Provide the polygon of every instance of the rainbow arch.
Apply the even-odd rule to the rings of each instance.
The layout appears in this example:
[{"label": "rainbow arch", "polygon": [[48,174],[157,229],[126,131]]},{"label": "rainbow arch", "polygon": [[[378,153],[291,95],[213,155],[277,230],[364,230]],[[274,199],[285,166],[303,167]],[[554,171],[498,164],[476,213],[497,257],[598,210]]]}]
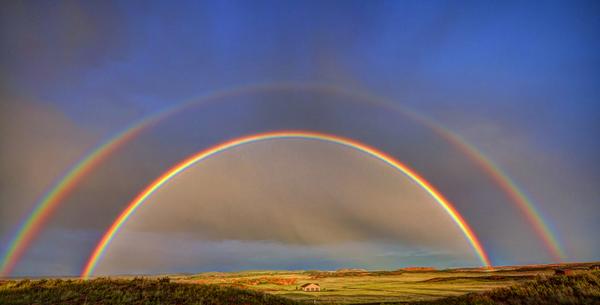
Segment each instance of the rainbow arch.
[{"label": "rainbow arch", "polygon": [[491,268],[490,260],[481,243],[466,221],[448,200],[432,185],[415,171],[391,156],[370,146],[352,139],[328,134],[309,131],[278,131],[257,134],[236,138],[203,150],[185,159],[169,169],[157,178],[135,197],[121,213],[105,233],[96,246],[81,274],[82,278],[89,278],[93,273],[99,261],[116,235],[127,221],[145,201],[164,185],[178,175],[197,163],[229,149],[254,142],[277,139],[291,139],[296,138],[318,140],[338,144],[358,150],[384,162],[404,174],[429,194],[444,210],[451,218],[461,231],[477,255],[483,266]]},{"label": "rainbow arch", "polygon": [[303,90],[336,94],[359,98],[374,105],[387,108],[410,118],[428,128],[466,155],[482,169],[492,180],[496,182],[510,199],[524,215],[544,244],[555,261],[561,261],[565,256],[560,244],[533,203],[510,177],[495,163],[476,147],[457,134],[441,124],[412,111],[397,106],[386,99],[361,92],[344,89],[330,85],[288,82],[248,85],[212,92],[195,99],[150,115],[128,126],[89,151],[62,176],[58,179],[36,203],[31,211],[17,229],[13,238],[9,241],[8,246],[0,259],[0,276],[6,276],[10,274],[30,244],[39,233],[44,224],[60,204],[81,181],[100,164],[117,150],[139,134],[173,115],[191,107],[218,100],[219,98],[228,97],[265,90]]}]

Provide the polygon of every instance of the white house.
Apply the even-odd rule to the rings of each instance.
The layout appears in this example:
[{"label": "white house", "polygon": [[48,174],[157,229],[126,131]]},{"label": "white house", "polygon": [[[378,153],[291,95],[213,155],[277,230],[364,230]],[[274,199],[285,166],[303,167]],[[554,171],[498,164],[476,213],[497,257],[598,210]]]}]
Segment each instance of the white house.
[{"label": "white house", "polygon": [[303,291],[308,292],[319,292],[320,290],[320,285],[316,283],[307,283],[300,286]]}]

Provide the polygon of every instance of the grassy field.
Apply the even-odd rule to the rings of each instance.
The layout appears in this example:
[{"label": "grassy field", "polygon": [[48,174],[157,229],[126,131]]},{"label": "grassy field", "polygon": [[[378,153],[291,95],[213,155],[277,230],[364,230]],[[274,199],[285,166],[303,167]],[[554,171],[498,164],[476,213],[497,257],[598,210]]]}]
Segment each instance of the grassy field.
[{"label": "grassy field", "polygon": [[[438,305],[449,304],[600,304],[600,272],[587,270],[591,264],[573,264],[569,266],[548,265],[544,266],[502,267],[492,271],[477,269],[431,270],[363,271],[359,270],[333,271],[253,271],[226,273],[205,273],[193,275],[172,275],[167,278],[128,278],[83,280],[0,281],[0,304],[172,304],[314,304],[405,304],[410,303]],[[321,286],[322,292],[303,292],[297,288],[304,283],[317,283]],[[570,276],[554,276],[554,269],[558,267],[573,269]]]},{"label": "grassy field", "polygon": [[[471,292],[480,292],[512,285],[533,279],[540,276],[553,274],[553,270],[519,271],[511,270],[491,272],[480,271],[436,271],[358,272],[247,272],[218,274],[214,273],[175,278],[176,281],[187,283],[216,284],[236,287],[265,292],[295,300],[322,303],[354,304],[359,303],[404,302],[410,302],[436,299],[445,297],[462,295]],[[321,286],[322,292],[304,292],[297,289],[300,285],[311,282],[317,283]]]},{"label": "grassy field", "polygon": [[554,276],[546,278],[541,278],[519,285],[497,289],[483,293],[472,293],[462,296],[445,298],[432,301],[419,303],[419,305],[433,305],[492,304],[517,305],[558,304],[566,305],[593,304],[600,304],[600,272],[588,272],[570,276]]},{"label": "grassy field", "polygon": [[89,281],[52,279],[53,280],[21,281],[10,281],[0,282],[0,304],[21,305],[56,305],[60,304],[69,305],[83,304],[90,305],[135,305],[172,304],[185,305],[189,304],[216,305],[298,305],[295,301],[259,292],[215,285],[200,285],[176,283],[171,282],[166,279],[135,279],[131,280],[97,279]]}]

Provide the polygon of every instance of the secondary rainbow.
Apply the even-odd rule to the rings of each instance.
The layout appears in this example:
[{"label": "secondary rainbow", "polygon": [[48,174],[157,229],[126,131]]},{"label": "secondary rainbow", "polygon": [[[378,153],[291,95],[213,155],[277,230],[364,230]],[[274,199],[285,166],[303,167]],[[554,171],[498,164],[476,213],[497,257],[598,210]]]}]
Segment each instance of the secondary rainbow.
[{"label": "secondary rainbow", "polygon": [[539,210],[533,202],[505,171],[500,168],[495,162],[479,149],[457,133],[452,131],[442,124],[420,114],[405,108],[400,108],[386,99],[361,92],[351,92],[343,90],[338,93],[343,93],[372,101],[390,108],[410,118],[428,128],[463,153],[481,168],[503,191],[525,216],[544,245],[549,252],[554,261],[559,262],[563,261],[567,257],[555,234],[550,228]]},{"label": "secondary rainbow", "polygon": [[138,125],[125,130],[93,150],[73,166],[61,179],[56,182],[45,195],[41,198],[32,211],[19,227],[16,234],[10,242],[7,249],[2,257],[0,269],[0,276],[8,276],[12,271],[18,260],[40,230],[43,225],[62,200],[74,189],[78,182],[94,169],[105,159],[121,146],[126,143],[137,135],[144,129],[144,125]]},{"label": "secondary rainbow", "polygon": [[[563,261],[566,257],[565,253],[556,237],[544,220],[540,213],[531,200],[499,166],[482,152],[474,146],[469,144],[466,140],[457,134],[449,132],[447,129],[437,128],[430,128],[435,132],[454,146],[458,148],[480,167],[495,182],[519,209],[524,215],[546,247],[549,251],[554,261],[559,262]],[[427,123],[423,124],[434,124],[433,122]]]},{"label": "secondary rainbow", "polygon": [[480,260],[483,266],[490,268],[491,263],[478,238],[468,224],[454,207],[435,187],[413,170],[391,156],[370,146],[351,139],[328,134],[306,131],[279,131],[273,132],[261,133],[238,138],[219,144],[197,153],[180,162],[165,172],[151,183],[129,203],[105,233],[93,251],[81,275],[84,278],[89,278],[112,240],[126,222],[147,199],[169,181],[195,164],[219,153],[238,146],[255,142],[276,139],[291,139],[296,138],[318,140],[342,145],[363,152],[384,162],[408,177],[430,195],[446,212],[460,229]]},{"label": "secondary rainbow", "polygon": [[53,184],[51,188],[38,200],[33,209],[26,217],[10,241],[0,261],[0,276],[8,276],[36,236],[45,222],[49,218],[59,205],[82,180],[100,164],[122,146],[142,132],[173,115],[189,107],[203,104],[224,97],[265,90],[281,90],[296,89],[346,95],[350,97],[358,97],[377,106],[387,107],[412,119],[430,129],[452,145],[464,153],[482,168],[503,190],[524,214],[556,261],[560,261],[565,255],[559,243],[532,202],[507,174],[500,169],[497,165],[474,146],[458,135],[442,125],[421,115],[397,106],[385,99],[361,92],[351,91],[328,85],[286,82],[273,84],[260,84],[237,87],[231,89],[216,91],[188,102],[162,111],[139,120],[100,144],[84,156]]},{"label": "secondary rainbow", "polygon": [[[198,103],[197,101],[192,101],[152,114],[130,125],[107,140],[101,143],[86,154],[52,185],[36,203],[31,211],[18,228],[14,236],[9,242],[7,247],[0,260],[0,277],[9,276],[17,263],[31,243],[38,234],[41,228],[60,204],[62,200],[68,196],[78,184],[82,180],[100,164],[122,146],[132,140],[139,134],[172,115]],[[204,102],[224,97],[262,89],[267,87],[261,84],[240,87],[230,90],[224,90],[212,92],[198,99],[198,101]]]}]

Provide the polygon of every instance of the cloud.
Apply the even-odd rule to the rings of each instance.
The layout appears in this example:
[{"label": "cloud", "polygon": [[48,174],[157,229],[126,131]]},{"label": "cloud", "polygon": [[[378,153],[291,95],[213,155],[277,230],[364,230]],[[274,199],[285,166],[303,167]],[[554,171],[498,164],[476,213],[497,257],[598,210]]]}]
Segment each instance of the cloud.
[{"label": "cloud", "polygon": [[[537,130],[524,130],[521,124],[508,124],[500,118],[476,117],[461,115],[453,115],[445,117],[449,124],[499,165],[503,170],[528,197],[539,212],[542,219],[548,226],[571,260],[593,260],[600,246],[596,239],[587,237],[586,231],[599,227],[594,217],[599,211],[600,206],[592,204],[600,195],[600,190],[597,186],[598,176],[598,163],[581,157],[581,153],[573,153],[573,147],[563,146],[560,150],[550,149],[554,141],[561,141],[553,138],[552,128],[548,128],[543,139]],[[502,258],[509,262],[533,263],[536,255],[529,247],[530,243],[527,239],[522,240],[516,239],[510,234],[499,234],[493,238],[499,246],[518,249],[523,252]],[[539,243],[539,236],[533,236],[530,240]],[[594,133],[590,130],[584,130],[581,135]],[[587,143],[592,150],[596,149],[593,144]],[[525,217],[519,212],[518,217]],[[530,230],[531,224],[525,229]]]},{"label": "cloud", "polygon": [[82,67],[96,66],[110,59],[116,59],[123,56],[126,45],[123,35],[118,35],[123,32],[122,16],[113,3],[106,1],[91,3],[84,3],[77,1],[62,1],[58,3],[41,5],[27,2],[16,2],[3,4],[2,23],[3,45],[7,50],[0,59],[14,72],[12,76],[18,79],[24,78],[34,82],[43,83],[47,85],[59,83],[66,80],[76,80],[75,72]]},{"label": "cloud", "polygon": [[20,218],[32,209],[34,204],[54,181],[63,174],[68,167],[84,153],[98,137],[81,129],[68,118],[48,105],[4,94],[0,99],[0,148],[0,182],[0,232],[8,232],[14,229]]},{"label": "cloud", "polygon": [[123,232],[119,238],[123,244],[128,243],[137,245],[137,247],[118,246],[113,248],[100,262],[96,270],[96,275],[117,274],[141,274],[190,273],[208,271],[271,270],[334,270],[340,268],[365,268],[375,270],[392,270],[402,266],[412,265],[445,267],[452,266],[470,266],[474,263],[470,257],[459,257],[451,251],[433,251],[429,249],[417,249],[396,244],[377,242],[356,242],[339,244],[305,245],[288,245],[266,241],[238,241],[234,240],[218,241],[199,240],[182,235],[173,238],[172,234],[137,232],[129,230]]},{"label": "cloud", "polygon": [[[130,257],[144,256],[146,270],[151,270],[157,261],[167,262],[173,253],[168,245],[170,240],[184,238],[191,245],[196,244],[208,247],[222,242],[237,241],[259,248],[266,243],[284,247],[308,249],[336,248],[334,257],[344,260],[343,250],[349,243],[372,249],[365,257],[374,260],[380,252],[375,245],[401,245],[404,251],[419,248],[448,251],[455,258],[472,258],[471,250],[458,228],[440,206],[424,191],[406,177],[382,162],[355,150],[334,144],[311,140],[276,140],[250,144],[229,150],[202,162],[178,176],[150,198],[132,217],[111,244],[107,256],[106,270],[115,270],[114,262],[122,270],[143,270],[141,261],[134,263],[128,268],[124,262]],[[194,254],[196,266],[214,266],[209,256]],[[293,255],[285,259],[289,263],[295,259]],[[387,258],[395,264],[402,260]],[[237,259],[243,259],[245,254],[239,254]],[[141,238],[149,234],[154,238]],[[177,269],[175,262],[170,265]]]},{"label": "cloud", "polygon": [[[160,234],[174,238],[183,235],[197,242],[218,242],[232,240],[254,243],[269,242],[292,247],[318,247],[351,243],[396,243],[411,248],[425,247],[430,251],[449,251],[459,257],[472,256],[472,251],[446,213],[422,190],[401,174],[378,161],[359,152],[333,144],[302,140],[284,140],[257,143],[233,149],[195,166],[172,181],[151,198],[125,228],[133,232]],[[454,203],[495,258],[509,261],[524,257],[544,258],[544,251],[528,225],[504,195],[461,153],[411,121],[380,109],[369,109],[363,104],[338,103],[333,96],[291,90],[285,93],[264,93],[223,100],[208,106],[191,109],[152,129],[121,148],[78,184],[76,189],[61,203],[61,207],[52,217],[47,229],[91,232],[92,241],[97,240],[130,200],[151,181],[186,156],[223,140],[260,131],[287,129],[317,129],[362,140],[395,156],[415,169],[428,179]],[[61,114],[54,118],[52,109],[39,108],[43,115],[53,117],[47,121],[39,118],[40,132],[53,130],[61,137],[55,140],[51,137],[26,135],[29,147],[23,148],[40,155],[18,154],[18,145],[13,145],[13,153],[3,153],[4,164],[28,166],[42,156],[55,167],[45,180],[55,179],[68,168],[91,139],[95,139]],[[73,240],[73,244],[56,251],[75,252],[86,258],[92,246]],[[15,185],[27,185],[26,176],[4,176]],[[37,198],[27,198],[16,201],[24,212]],[[6,126],[28,126],[28,120],[15,117]],[[53,242],[44,241],[33,244],[33,251],[41,250]],[[31,186],[39,195],[44,188],[43,180]],[[12,215],[12,228],[18,220],[13,210],[6,209],[6,215]],[[35,111],[25,109],[22,116],[35,117]],[[6,138],[18,142],[20,138],[16,134]],[[43,238],[61,238],[58,234]]]}]

